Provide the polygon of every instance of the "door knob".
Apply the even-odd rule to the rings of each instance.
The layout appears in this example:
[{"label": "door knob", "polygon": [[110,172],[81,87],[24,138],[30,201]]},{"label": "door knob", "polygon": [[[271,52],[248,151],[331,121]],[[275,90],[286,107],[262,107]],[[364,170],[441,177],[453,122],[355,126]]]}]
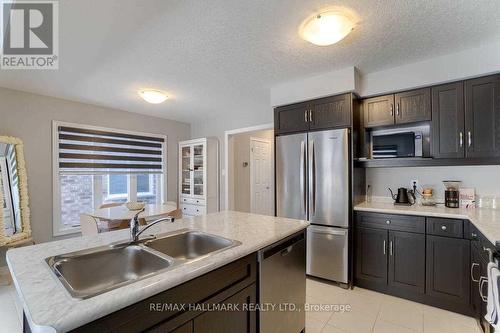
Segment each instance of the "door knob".
[{"label": "door knob", "polygon": [[444,232],[447,228],[445,225],[442,225],[441,228]]}]

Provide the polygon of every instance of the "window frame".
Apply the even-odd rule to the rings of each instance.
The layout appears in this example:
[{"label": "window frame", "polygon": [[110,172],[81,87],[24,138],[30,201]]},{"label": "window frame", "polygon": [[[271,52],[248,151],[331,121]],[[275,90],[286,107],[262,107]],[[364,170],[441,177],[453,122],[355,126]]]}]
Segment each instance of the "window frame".
[{"label": "window frame", "polygon": [[[59,144],[58,129],[60,126],[73,127],[84,129],[103,131],[135,135],[139,135],[155,137],[164,139],[162,154],[163,159],[162,164],[163,168],[160,180],[160,204],[166,201],[168,185],[168,136],[163,134],[134,131],[75,123],[52,120],[52,174],[53,180],[52,184],[53,194],[53,207],[52,209],[53,229],[52,233],[54,237],[80,233],[81,231],[80,226],[66,227],[61,220],[61,200],[59,160]],[[102,187],[102,175],[93,175],[94,202],[94,207],[102,203],[102,192],[99,192]],[[137,175],[127,174],[128,178],[127,183],[128,200],[133,201],[137,200],[137,195],[131,195],[130,186],[137,186],[136,181]],[[100,182],[95,180],[101,178]],[[94,193],[100,193],[97,195]]]}]

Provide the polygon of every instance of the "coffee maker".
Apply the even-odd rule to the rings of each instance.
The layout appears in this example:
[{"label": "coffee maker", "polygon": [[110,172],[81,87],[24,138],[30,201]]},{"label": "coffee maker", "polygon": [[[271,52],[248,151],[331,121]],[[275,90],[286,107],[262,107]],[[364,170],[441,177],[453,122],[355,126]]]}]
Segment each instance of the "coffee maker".
[{"label": "coffee maker", "polygon": [[462,181],[456,181],[446,180],[448,181],[443,181],[443,183],[445,187],[445,206],[449,208],[459,208],[459,189],[461,182]]}]

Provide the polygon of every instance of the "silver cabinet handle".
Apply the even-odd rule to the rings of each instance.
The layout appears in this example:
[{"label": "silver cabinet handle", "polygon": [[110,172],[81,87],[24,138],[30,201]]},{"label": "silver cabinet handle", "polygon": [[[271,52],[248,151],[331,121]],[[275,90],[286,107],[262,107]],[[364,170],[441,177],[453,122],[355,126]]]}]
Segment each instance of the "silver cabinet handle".
[{"label": "silver cabinet handle", "polygon": [[445,225],[442,225],[441,228],[444,232],[447,228]]},{"label": "silver cabinet handle", "polygon": [[481,276],[479,280],[479,285],[478,283],[480,297],[482,298],[483,302],[487,303],[487,296],[484,296],[483,293],[483,287],[484,283],[488,283],[488,279],[486,277],[482,276]]},{"label": "silver cabinet handle", "polygon": [[383,254],[386,255],[386,242],[384,239],[383,244]]},{"label": "silver cabinet handle", "polygon": [[310,110],[309,111],[309,122],[312,123],[313,121],[312,113],[312,109]]},{"label": "silver cabinet handle", "polygon": [[391,222],[390,220],[386,220],[386,224],[388,225],[392,223]]},{"label": "silver cabinet handle", "polygon": [[394,116],[394,107],[392,103],[390,106],[390,112],[391,116]]},{"label": "silver cabinet handle", "polygon": [[479,282],[479,279],[475,279],[474,276],[474,267],[479,267],[479,264],[477,263],[472,263],[470,270],[471,278],[472,281],[475,282]]},{"label": "silver cabinet handle", "polygon": [[462,147],[463,147],[463,134],[461,131],[459,134],[459,146]]},{"label": "silver cabinet handle", "polygon": [[391,257],[393,254],[393,243],[394,242],[390,241],[389,246],[389,251]]},{"label": "silver cabinet handle", "polygon": [[468,147],[471,147],[472,144],[472,140],[471,131],[468,131]]},{"label": "silver cabinet handle", "polygon": [[304,113],[304,120],[307,124],[308,120],[308,110],[305,110]]},{"label": "silver cabinet handle", "polygon": [[305,148],[305,142],[301,141],[300,172],[300,176],[299,174],[300,180],[300,189],[302,196],[302,205],[303,213],[307,215],[306,207],[307,209],[306,188],[306,178],[307,178],[305,174],[306,171],[305,162],[306,157],[305,156],[306,153]]},{"label": "silver cabinet handle", "polygon": [[397,103],[396,108],[396,112],[397,116],[400,116],[400,110],[399,103]]}]

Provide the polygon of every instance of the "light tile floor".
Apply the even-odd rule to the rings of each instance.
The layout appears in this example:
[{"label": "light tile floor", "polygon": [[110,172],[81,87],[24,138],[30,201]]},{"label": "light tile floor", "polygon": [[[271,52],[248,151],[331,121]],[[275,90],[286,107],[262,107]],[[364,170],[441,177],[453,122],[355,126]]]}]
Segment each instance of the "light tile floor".
[{"label": "light tile floor", "polygon": [[[314,279],[308,279],[306,295],[308,304],[323,304],[350,305],[351,310],[342,312],[326,311],[306,312],[306,333],[363,333],[367,332],[382,333],[482,333],[479,327],[473,318],[398,298],[356,287],[352,290],[345,290],[326,282]],[[14,288],[11,284],[10,286],[0,286],[0,333],[18,333],[22,331],[22,308]]]},{"label": "light tile floor", "polygon": [[306,333],[363,333],[367,332],[382,333],[482,333],[475,319],[448,311],[356,287],[352,290],[346,290],[323,281],[314,279],[307,279],[307,298],[308,304],[345,304],[351,306],[351,310],[342,312],[306,312]]}]

